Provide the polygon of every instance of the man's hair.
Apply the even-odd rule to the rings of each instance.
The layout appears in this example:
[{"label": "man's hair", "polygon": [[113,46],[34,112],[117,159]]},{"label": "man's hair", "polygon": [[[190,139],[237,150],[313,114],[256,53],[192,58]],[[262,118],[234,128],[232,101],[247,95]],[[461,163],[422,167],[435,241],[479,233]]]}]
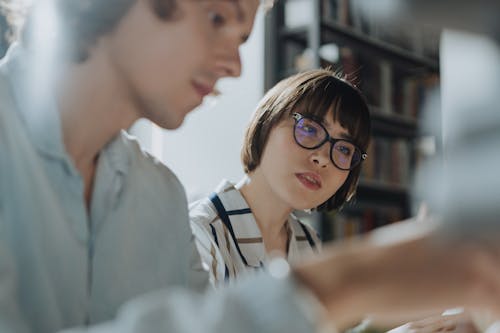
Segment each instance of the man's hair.
[{"label": "man's hair", "polygon": [[24,10],[25,6],[21,1],[17,2],[14,0],[0,0],[0,13],[1,21],[0,26],[1,32],[1,36],[3,47],[7,48],[10,43],[16,39],[18,28],[19,26],[25,11]]},{"label": "man's hair", "polygon": [[0,59],[4,54],[10,42],[12,35],[12,26],[9,21],[8,12],[1,5],[0,8]]},{"label": "man's hair", "polygon": [[[91,46],[95,44],[99,37],[109,33],[114,29],[136,0],[45,0],[43,1],[38,0],[29,11],[23,28],[21,32],[21,40],[29,46],[31,38],[39,27],[35,26],[37,12],[41,6],[46,5],[50,1],[58,16],[61,21],[62,28],[64,35],[64,39],[68,44],[67,48],[71,59],[77,62],[81,62],[86,60],[88,56],[88,51]],[[176,0],[149,0],[151,6],[155,13],[160,19],[167,20],[173,16],[176,8]]]},{"label": "man's hair", "polygon": [[[244,171],[249,174],[259,166],[271,130],[283,120],[289,118],[295,112],[322,120],[329,111],[333,109],[333,121],[338,122],[342,126],[347,129],[355,144],[366,152],[370,139],[370,132],[371,128],[369,110],[367,103],[359,90],[353,85],[344,79],[338,74],[327,69],[316,69],[297,74],[281,81],[272,88],[261,100],[247,128],[241,154]],[[361,169],[361,164],[349,172],[349,176],[344,183],[333,196],[316,208],[328,211],[341,208],[343,204],[351,199],[355,193]]]}]

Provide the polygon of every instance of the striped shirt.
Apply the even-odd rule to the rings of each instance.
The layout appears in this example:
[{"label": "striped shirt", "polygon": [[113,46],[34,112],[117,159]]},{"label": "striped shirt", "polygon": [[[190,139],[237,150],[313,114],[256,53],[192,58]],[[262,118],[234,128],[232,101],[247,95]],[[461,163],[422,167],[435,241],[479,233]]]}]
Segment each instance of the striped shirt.
[{"label": "striped shirt", "polygon": [[[190,215],[191,225],[195,238],[197,247],[200,253],[204,266],[210,273],[210,280],[215,286],[224,283],[231,283],[243,273],[258,270],[266,266],[269,258],[264,245],[260,230],[248,205],[241,193],[233,184],[227,181],[223,181],[211,196],[190,204]],[[286,226],[288,231],[288,243],[287,260],[292,263],[298,261],[301,257],[315,253],[320,250],[321,244],[316,232],[309,226],[299,221],[292,213],[288,219]]]}]

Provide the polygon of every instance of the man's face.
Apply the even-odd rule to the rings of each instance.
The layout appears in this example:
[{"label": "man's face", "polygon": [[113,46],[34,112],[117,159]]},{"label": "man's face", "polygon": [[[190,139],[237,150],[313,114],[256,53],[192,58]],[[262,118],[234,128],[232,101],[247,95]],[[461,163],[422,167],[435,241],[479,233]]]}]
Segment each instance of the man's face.
[{"label": "man's face", "polygon": [[166,21],[158,18],[152,8],[149,0],[137,0],[132,8],[109,37],[109,57],[116,73],[126,99],[130,99],[138,116],[147,118],[164,128],[171,129],[179,127],[187,114],[201,103],[204,96],[211,93],[217,80],[223,77],[236,77],[240,75],[241,67],[239,47],[248,37],[252,29],[255,16],[260,0],[177,0],[177,7],[173,17]]}]

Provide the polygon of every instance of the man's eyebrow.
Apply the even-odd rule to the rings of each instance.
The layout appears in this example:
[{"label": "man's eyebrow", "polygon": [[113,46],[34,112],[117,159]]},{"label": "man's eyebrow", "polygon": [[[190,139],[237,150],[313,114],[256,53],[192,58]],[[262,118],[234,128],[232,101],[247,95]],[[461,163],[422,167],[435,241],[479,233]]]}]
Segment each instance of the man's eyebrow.
[{"label": "man's eyebrow", "polygon": [[[243,23],[246,19],[246,15],[244,9],[242,8],[241,1],[243,0],[227,0],[234,4],[236,8],[237,16],[238,21]],[[241,39],[241,43],[244,44],[249,39],[249,35],[248,34],[244,34]]]},{"label": "man's eyebrow", "polygon": [[229,1],[233,2],[236,7],[237,14],[238,20],[243,23],[246,17],[245,13],[241,5],[241,0],[231,0]]}]

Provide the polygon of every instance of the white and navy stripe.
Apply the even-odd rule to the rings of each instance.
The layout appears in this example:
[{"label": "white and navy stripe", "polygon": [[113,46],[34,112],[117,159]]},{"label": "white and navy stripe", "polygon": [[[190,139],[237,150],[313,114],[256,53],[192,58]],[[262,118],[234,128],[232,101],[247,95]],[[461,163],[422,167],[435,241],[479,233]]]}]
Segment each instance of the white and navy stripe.
[{"label": "white and navy stripe", "polygon": [[[260,231],[253,215],[247,203],[239,191],[232,183],[224,181],[210,197],[194,203],[190,206],[190,212],[191,224],[202,260],[205,266],[210,272],[211,279],[214,284],[232,282],[242,273],[261,269],[266,266],[268,258]],[[294,262],[306,255],[319,252],[321,247],[319,238],[314,230],[301,222],[294,216],[290,214],[287,225],[289,235],[287,261]]]}]

